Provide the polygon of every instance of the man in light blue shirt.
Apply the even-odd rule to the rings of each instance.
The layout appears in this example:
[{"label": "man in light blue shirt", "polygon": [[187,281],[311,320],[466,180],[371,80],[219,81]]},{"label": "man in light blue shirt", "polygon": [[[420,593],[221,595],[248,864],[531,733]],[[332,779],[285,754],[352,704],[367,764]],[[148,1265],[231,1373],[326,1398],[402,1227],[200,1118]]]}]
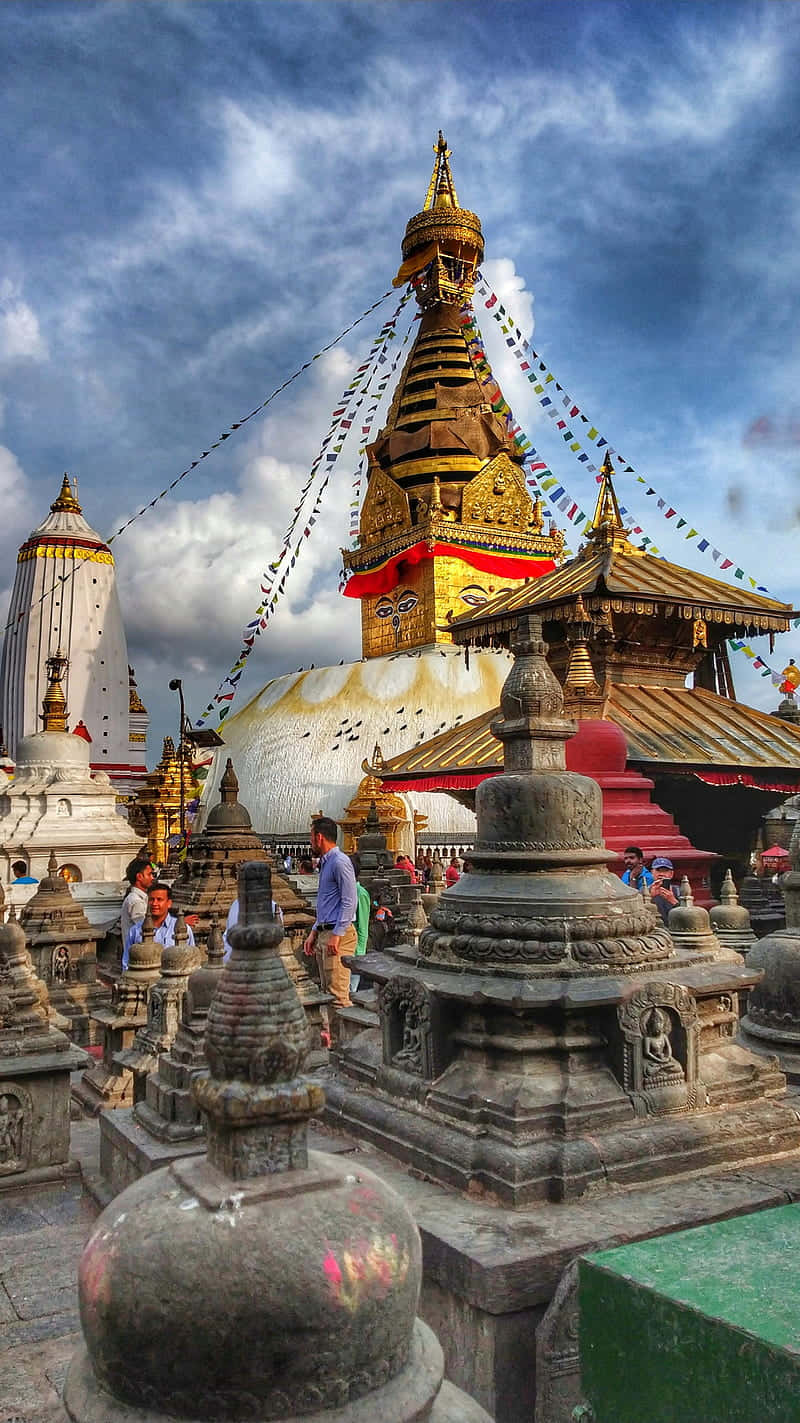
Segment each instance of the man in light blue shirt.
[{"label": "man in light blue shirt", "polygon": [[357,911],[357,893],[354,869],[349,857],[337,847],[337,824],[329,817],[318,817],[312,822],[311,843],[313,852],[321,857],[316,907],[316,921],[304,943],[304,953],[309,956],[316,954],[322,989],[332,995],[337,1013],[331,1023],[332,1030],[340,1009],[351,1006],[350,991],[350,971],[342,961],[343,956],[355,954],[357,947],[357,938],[354,923]]},{"label": "man in light blue shirt", "polygon": [[[171,891],[168,885],[160,882],[152,885],[148,892],[148,901],[154,929],[153,938],[163,946],[172,946],[175,941],[176,916],[170,913],[171,899]],[[133,924],[129,931],[122,958],[122,967],[125,971],[129,965],[129,957],[131,945],[142,941],[143,920]],[[188,943],[193,947],[195,942],[191,927],[187,926]]]}]

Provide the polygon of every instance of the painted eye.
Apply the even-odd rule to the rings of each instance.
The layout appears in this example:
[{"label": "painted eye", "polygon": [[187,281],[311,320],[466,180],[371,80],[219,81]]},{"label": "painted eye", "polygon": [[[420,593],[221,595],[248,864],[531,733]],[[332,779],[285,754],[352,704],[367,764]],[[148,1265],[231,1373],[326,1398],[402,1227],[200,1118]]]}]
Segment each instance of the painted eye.
[{"label": "painted eye", "polygon": [[479,606],[486,602],[488,597],[486,590],[478,585],[470,585],[461,591],[460,596],[461,600],[470,606]]},{"label": "painted eye", "polygon": [[382,618],[393,616],[394,608],[392,602],[388,599],[380,599],[376,605],[375,610],[375,615]]},{"label": "painted eye", "polygon": [[398,600],[397,609],[400,614],[404,614],[414,609],[418,603],[418,597],[416,593],[409,589],[403,591]]}]

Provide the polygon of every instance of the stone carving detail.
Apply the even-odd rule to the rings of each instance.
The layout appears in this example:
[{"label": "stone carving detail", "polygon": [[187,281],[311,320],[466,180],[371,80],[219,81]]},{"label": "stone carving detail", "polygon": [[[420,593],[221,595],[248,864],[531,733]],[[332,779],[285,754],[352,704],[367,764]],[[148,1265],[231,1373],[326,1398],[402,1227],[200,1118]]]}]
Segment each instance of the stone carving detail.
[{"label": "stone carving detail", "polygon": [[409,978],[398,976],[391,979],[381,990],[379,1004],[383,1035],[383,1056],[384,1064],[429,1080],[439,1075],[443,1068],[435,1039],[432,1011],[432,1000],[422,984]]},{"label": "stone carving detail", "polygon": [[616,963],[622,968],[667,960],[674,950],[666,929],[653,927],[650,912],[638,907],[613,919],[594,916],[582,923],[579,919],[564,921],[489,916],[477,914],[459,914],[440,905],[432,912],[430,924],[420,937],[419,950],[424,957],[453,962],[463,960],[477,964],[500,963],[556,963],[568,957],[582,970],[592,966],[605,967]]},{"label": "stone carving detail", "polygon": [[687,1110],[695,1106],[698,1092],[697,1067],[699,1024],[697,1005],[685,988],[674,984],[652,983],[641,988],[618,1008],[618,1021],[623,1036],[622,1083],[631,1096],[638,1114],[659,1114]]},{"label": "stone carving detail", "polygon": [[361,516],[361,533],[372,539],[379,539],[412,527],[408,496],[393,479],[378,467],[372,467]]},{"label": "stone carving detail", "polygon": [[578,1263],[574,1260],[565,1270],[549,1305],[536,1331],[536,1396],[534,1423],[571,1423],[574,1408],[579,1405],[581,1385],[579,1339]]},{"label": "stone carving detail", "polygon": [[30,1153],[32,1118],[32,1100],[26,1089],[16,1083],[0,1081],[0,1176],[21,1172],[28,1167]]},{"label": "stone carving detail", "polygon": [[646,1085],[665,1085],[672,1078],[678,1077],[683,1079],[683,1070],[672,1054],[670,1035],[672,1030],[669,1016],[661,1008],[653,1007],[645,1018],[642,1053],[643,1057],[643,1073]]},{"label": "stone carving detail", "polygon": [[51,983],[59,985],[66,985],[70,978],[70,958],[67,946],[62,944],[54,949],[51,960]]}]

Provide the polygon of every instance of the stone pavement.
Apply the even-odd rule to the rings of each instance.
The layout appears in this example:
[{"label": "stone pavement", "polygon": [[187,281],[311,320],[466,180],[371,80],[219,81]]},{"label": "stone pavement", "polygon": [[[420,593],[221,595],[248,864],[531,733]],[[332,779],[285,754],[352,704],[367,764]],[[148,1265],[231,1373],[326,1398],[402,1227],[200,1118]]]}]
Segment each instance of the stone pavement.
[{"label": "stone pavement", "polygon": [[[81,1249],[98,1210],[77,1177],[66,1185],[0,1193],[0,1423],[64,1423],[65,1416],[60,1401],[65,1374],[80,1333],[77,1296],[77,1267]],[[73,1155],[86,1160],[89,1171],[96,1172],[98,1123],[72,1123],[71,1142]]]}]

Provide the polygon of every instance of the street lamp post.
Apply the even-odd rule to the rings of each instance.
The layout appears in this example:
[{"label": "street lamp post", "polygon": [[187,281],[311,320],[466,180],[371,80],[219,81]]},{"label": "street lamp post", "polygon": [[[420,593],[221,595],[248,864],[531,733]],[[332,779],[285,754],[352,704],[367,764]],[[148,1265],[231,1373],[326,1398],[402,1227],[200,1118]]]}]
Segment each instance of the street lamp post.
[{"label": "street lamp post", "polygon": [[174,678],[169,683],[169,689],[177,692],[179,697],[180,711],[178,746],[178,755],[180,770],[180,849],[182,850],[185,844],[185,773],[183,749],[185,737],[186,717],[182,682],[181,678]]}]

